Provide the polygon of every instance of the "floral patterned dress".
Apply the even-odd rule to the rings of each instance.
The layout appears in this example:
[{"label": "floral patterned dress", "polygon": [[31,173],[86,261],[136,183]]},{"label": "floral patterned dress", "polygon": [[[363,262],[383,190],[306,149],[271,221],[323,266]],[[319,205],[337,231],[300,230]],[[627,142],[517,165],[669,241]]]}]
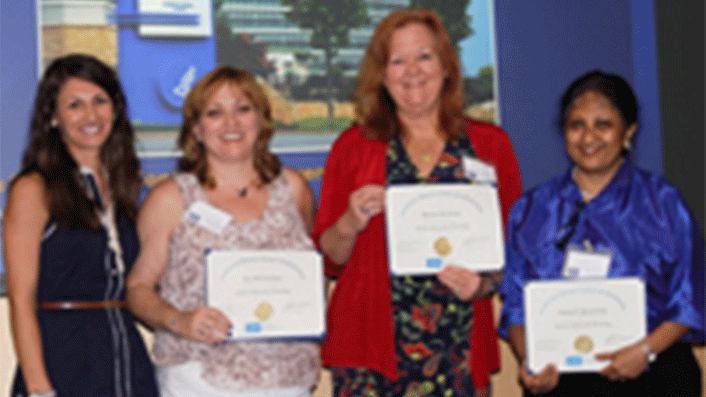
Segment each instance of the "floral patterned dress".
[{"label": "floral patterned dress", "polygon": [[[468,341],[472,327],[473,303],[461,301],[434,276],[391,277],[392,305],[399,379],[393,382],[375,371],[365,368],[332,368],[335,388],[334,396],[397,396],[408,397],[437,396],[441,397],[462,396],[467,397],[476,395],[470,372],[471,347]],[[387,153],[387,184],[470,183],[463,174],[461,157],[476,157],[467,137],[447,143],[435,167],[427,178],[420,174],[404,150],[398,136],[390,141]]]}]

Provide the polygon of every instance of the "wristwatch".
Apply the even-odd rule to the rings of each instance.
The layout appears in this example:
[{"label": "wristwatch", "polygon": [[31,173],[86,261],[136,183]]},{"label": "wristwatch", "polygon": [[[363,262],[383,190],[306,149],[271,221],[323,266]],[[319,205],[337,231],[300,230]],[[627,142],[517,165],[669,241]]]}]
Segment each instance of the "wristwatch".
[{"label": "wristwatch", "polygon": [[56,397],[57,395],[56,391],[52,389],[52,390],[47,391],[39,393],[32,393],[27,396],[29,397]]},{"label": "wristwatch", "polygon": [[656,361],[657,357],[657,354],[651,350],[651,349],[647,343],[643,341],[640,344],[643,351],[646,355],[647,357],[648,363],[652,363]]}]

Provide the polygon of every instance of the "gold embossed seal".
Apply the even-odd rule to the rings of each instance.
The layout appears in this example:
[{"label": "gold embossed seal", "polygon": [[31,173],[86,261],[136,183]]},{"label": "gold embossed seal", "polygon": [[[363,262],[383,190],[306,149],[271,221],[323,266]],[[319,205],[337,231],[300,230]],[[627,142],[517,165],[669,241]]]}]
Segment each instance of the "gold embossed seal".
[{"label": "gold embossed seal", "polygon": [[435,251],[442,257],[444,257],[450,254],[453,248],[449,240],[445,237],[440,237],[435,241],[433,246],[434,246]]},{"label": "gold embossed seal", "polygon": [[273,307],[268,301],[263,301],[258,304],[254,311],[254,314],[257,319],[264,322],[270,318],[273,312]]},{"label": "gold embossed seal", "polygon": [[582,336],[577,337],[574,343],[574,346],[577,351],[581,353],[586,354],[592,351],[594,347],[594,343],[590,337],[585,335],[580,335]]}]

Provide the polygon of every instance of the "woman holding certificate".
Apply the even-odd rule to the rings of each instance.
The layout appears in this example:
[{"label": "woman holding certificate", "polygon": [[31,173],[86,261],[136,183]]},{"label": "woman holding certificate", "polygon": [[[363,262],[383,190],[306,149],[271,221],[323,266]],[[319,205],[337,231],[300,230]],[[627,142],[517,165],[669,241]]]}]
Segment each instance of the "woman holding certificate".
[{"label": "woman holding certificate", "polygon": [[[313,250],[314,246],[308,234],[313,218],[313,195],[305,179],[296,171],[283,167],[267,146],[273,133],[270,106],[263,90],[250,73],[222,65],[199,80],[188,95],[183,108],[183,123],[178,142],[184,154],[179,163],[180,172],[151,190],[138,216],[138,228],[142,249],[128,281],[128,302],[135,313],[156,330],[154,350],[161,396],[270,396],[293,397],[309,396],[320,372],[319,345],[313,342],[261,341],[227,341],[232,323],[221,310],[205,305],[206,269],[206,253],[210,250]],[[272,313],[272,308],[265,303],[254,313],[264,319]]]},{"label": "woman holding certificate", "polygon": [[141,183],[139,176],[139,163],[134,151],[134,136],[126,111],[127,103],[115,72],[97,59],[83,55],[70,55],[55,59],[46,69],[37,89],[30,129],[30,140],[25,152],[20,173],[12,181],[3,220],[3,239],[12,335],[19,365],[10,395],[14,397],[114,396],[121,397],[158,396],[153,366],[133,318],[126,306],[124,280],[137,255],[139,247],[134,220]]},{"label": "woman holding certificate", "polygon": [[[483,395],[487,392],[489,372],[497,368],[497,348],[488,297],[495,291],[497,275],[490,273],[481,274],[458,266],[448,266],[430,275],[391,276],[387,251],[385,211],[386,189],[393,186],[469,184],[473,170],[492,170],[488,183],[497,184],[503,209],[507,210],[521,190],[518,165],[508,136],[500,128],[464,118],[459,60],[437,15],[425,9],[406,9],[392,12],[377,26],[361,63],[359,81],[356,93],[358,124],[343,132],[334,144],[328,157],[323,180],[320,205],[313,234],[327,258],[327,271],[339,277],[329,304],[327,334],[323,347],[323,360],[332,370],[335,396],[389,396],[408,395],[453,396]],[[447,253],[453,248],[440,238],[439,253]]]},{"label": "woman holding certificate", "polygon": [[[533,311],[529,291],[544,283],[527,283],[534,280],[572,279],[562,284],[593,283],[596,288],[562,296],[566,303],[572,295],[580,298],[575,307],[564,308],[556,318],[540,318],[537,322],[556,322],[557,326],[543,329],[541,340],[551,339],[550,332],[562,330],[564,337],[553,346],[571,342],[567,359],[557,359],[530,372],[527,365],[521,366],[519,378],[527,393],[561,396],[653,395],[698,396],[700,392],[700,373],[688,343],[704,340],[704,261],[703,238],[691,213],[677,189],[663,178],[635,168],[627,156],[631,141],[638,128],[638,108],[632,89],[621,77],[594,70],[572,83],[561,99],[561,119],[567,152],[573,163],[567,172],[528,192],[513,206],[507,228],[507,265],[501,290],[504,300],[501,321],[501,333],[508,338],[520,361],[531,360],[549,349],[546,342],[531,343],[529,337],[536,329],[530,326],[538,312]],[[605,296],[616,296],[624,291],[617,290],[599,295],[595,291],[609,291],[607,285],[633,276],[643,287],[634,302],[643,303],[628,313],[610,317],[614,306],[601,304]],[[647,322],[634,337],[618,338],[621,330],[610,326],[634,315],[634,321]],[[578,368],[592,362],[597,365],[593,371],[557,370],[566,366]],[[546,301],[545,314],[561,301]],[[621,304],[632,305],[627,298]]]}]

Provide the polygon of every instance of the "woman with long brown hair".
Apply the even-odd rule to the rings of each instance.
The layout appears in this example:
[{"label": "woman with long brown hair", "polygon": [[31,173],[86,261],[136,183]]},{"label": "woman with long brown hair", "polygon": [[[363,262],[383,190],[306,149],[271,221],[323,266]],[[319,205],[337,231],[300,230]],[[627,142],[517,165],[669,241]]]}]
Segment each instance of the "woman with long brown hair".
[{"label": "woman with long brown hair", "polygon": [[29,141],[19,175],[12,182],[4,217],[3,240],[13,339],[19,362],[19,367],[11,396],[157,396],[153,368],[125,301],[125,277],[137,255],[139,247],[134,222],[140,188],[139,165],[133,146],[133,132],[126,114],[126,101],[115,72],[94,58],[82,55],[70,55],[56,60],[47,68],[37,90]]}]

